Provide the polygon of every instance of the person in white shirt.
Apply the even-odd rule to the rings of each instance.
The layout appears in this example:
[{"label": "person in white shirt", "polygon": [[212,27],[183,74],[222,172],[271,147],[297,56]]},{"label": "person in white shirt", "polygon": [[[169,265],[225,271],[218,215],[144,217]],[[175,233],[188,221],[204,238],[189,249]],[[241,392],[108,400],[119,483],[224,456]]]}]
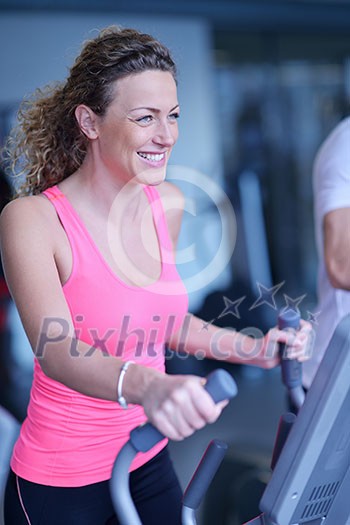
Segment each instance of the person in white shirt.
[{"label": "person in white shirt", "polygon": [[315,317],[315,341],[311,358],[303,364],[303,380],[305,388],[309,388],[337,325],[342,318],[350,313],[350,116],[341,121],[332,131],[320,147],[315,158],[313,170],[314,209],[316,243],[319,259],[318,282],[317,286],[318,300]]}]

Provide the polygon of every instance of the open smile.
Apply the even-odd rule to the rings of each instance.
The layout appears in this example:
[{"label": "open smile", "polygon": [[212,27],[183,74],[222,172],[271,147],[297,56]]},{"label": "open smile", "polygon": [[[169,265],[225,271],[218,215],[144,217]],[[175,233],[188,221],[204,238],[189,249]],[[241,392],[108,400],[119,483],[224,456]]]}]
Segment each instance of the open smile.
[{"label": "open smile", "polygon": [[145,161],[150,164],[155,165],[163,164],[163,163],[166,158],[166,153],[151,153],[137,152],[138,156],[142,158]]}]

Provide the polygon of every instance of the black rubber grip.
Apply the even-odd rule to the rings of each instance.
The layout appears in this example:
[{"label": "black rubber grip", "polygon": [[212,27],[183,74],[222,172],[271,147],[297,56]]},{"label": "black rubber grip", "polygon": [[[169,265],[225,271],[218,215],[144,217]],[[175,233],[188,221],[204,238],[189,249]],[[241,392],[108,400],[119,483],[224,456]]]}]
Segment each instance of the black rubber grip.
[{"label": "black rubber grip", "polygon": [[[286,350],[286,345],[280,344],[279,350],[281,359],[282,375],[282,379],[285,386],[289,389],[293,389],[302,385],[302,365],[297,359],[289,359],[286,355],[285,348]],[[298,330],[300,326],[300,314],[295,310],[289,309],[279,314],[278,319],[278,329],[284,330],[291,329]]]},{"label": "black rubber grip", "polygon": [[[237,394],[237,387],[235,382],[231,375],[226,371],[222,369],[219,369],[212,372],[207,376],[207,380],[203,388],[208,391],[215,403],[232,398]],[[159,442],[164,439],[164,435],[160,432],[150,423],[146,423],[131,431],[130,436],[130,440],[136,451],[145,452],[149,450]]]},{"label": "black rubber grip", "polygon": [[183,501],[183,505],[194,510],[198,509],[206,492],[223,459],[228,447],[226,443],[218,440],[212,440],[209,444],[184,494]]}]

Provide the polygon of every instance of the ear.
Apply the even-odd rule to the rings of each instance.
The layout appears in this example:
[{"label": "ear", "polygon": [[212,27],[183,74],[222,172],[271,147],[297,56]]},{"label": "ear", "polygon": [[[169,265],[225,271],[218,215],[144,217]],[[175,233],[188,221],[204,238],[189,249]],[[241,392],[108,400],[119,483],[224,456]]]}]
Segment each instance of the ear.
[{"label": "ear", "polygon": [[96,121],[97,120],[96,115],[88,106],[82,104],[76,107],[75,116],[79,126],[82,132],[90,139],[96,139],[98,136]]}]

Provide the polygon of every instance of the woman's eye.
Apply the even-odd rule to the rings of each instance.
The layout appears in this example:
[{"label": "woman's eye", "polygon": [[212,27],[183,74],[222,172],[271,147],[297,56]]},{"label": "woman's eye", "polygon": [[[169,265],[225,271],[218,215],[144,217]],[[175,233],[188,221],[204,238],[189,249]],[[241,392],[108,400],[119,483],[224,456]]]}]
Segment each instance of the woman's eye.
[{"label": "woman's eye", "polygon": [[152,121],[153,117],[151,115],[148,115],[141,117],[135,120],[138,122],[143,123],[148,123]]},{"label": "woman's eye", "polygon": [[177,112],[171,114],[170,113],[169,118],[173,120],[177,120],[180,116],[181,115]]}]

